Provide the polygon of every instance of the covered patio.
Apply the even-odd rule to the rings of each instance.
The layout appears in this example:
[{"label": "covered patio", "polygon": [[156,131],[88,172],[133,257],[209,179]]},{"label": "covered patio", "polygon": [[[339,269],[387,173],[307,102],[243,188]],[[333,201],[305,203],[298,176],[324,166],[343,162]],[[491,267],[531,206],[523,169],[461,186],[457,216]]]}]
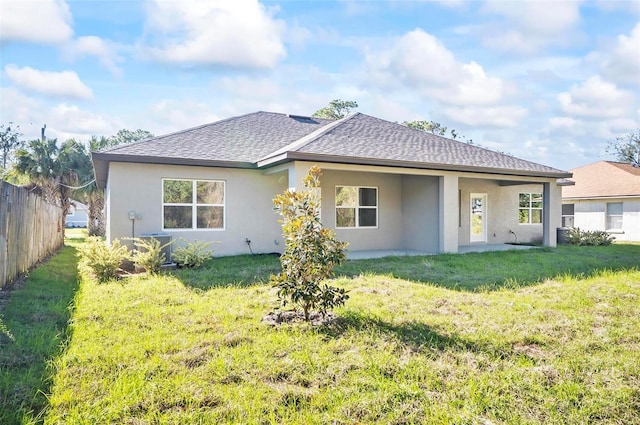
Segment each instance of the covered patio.
[{"label": "covered patio", "polygon": [[[372,259],[388,257],[417,256],[421,256],[436,255],[441,254],[436,252],[425,252],[410,250],[357,250],[348,252],[348,259],[353,260]],[[481,245],[468,245],[459,247],[458,254],[474,253],[479,252],[504,251],[513,250],[524,250],[540,248],[540,246],[532,245],[498,244],[483,244]]]}]

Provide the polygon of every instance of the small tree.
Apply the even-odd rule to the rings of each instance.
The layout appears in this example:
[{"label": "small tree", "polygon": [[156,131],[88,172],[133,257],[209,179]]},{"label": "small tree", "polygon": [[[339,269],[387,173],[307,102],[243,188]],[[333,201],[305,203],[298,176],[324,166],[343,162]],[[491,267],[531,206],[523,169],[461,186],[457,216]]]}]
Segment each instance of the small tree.
[{"label": "small tree", "polygon": [[305,321],[309,321],[311,310],[318,308],[323,315],[330,309],[344,304],[349,297],[344,289],[321,283],[332,276],[334,267],[342,263],[346,258],[346,243],[337,241],[332,230],[324,228],[320,221],[320,200],[316,190],[319,186],[321,171],[316,165],[310,170],[304,181],[305,190],[301,191],[288,190],[274,199],[275,210],[282,216],[281,222],[285,241],[285,250],[281,257],[282,273],[271,277],[272,284],[279,289],[277,294],[282,307],[290,303],[303,309]]},{"label": "small tree", "polygon": [[2,156],[2,169],[7,169],[7,164],[13,152],[22,145],[20,138],[22,135],[19,130],[19,126],[14,124],[13,122],[9,122],[5,127],[4,123],[0,125],[0,152]]},{"label": "small tree", "polygon": [[330,101],[329,105],[318,110],[312,115],[313,117],[337,120],[346,117],[350,113],[352,109],[358,108],[358,103],[355,101],[346,101],[339,99],[335,99]]},{"label": "small tree", "polygon": [[622,136],[617,137],[615,141],[608,144],[607,153],[615,155],[617,160],[628,163],[640,166],[640,129]]}]

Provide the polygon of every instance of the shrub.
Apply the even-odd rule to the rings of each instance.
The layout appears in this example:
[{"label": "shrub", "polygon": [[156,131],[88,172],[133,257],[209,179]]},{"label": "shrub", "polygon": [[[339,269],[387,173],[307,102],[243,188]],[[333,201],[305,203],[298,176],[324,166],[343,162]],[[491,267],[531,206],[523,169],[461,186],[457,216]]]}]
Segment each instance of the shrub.
[{"label": "shrub", "polygon": [[129,257],[129,252],[126,246],[121,245],[120,241],[116,239],[109,246],[99,237],[92,236],[87,238],[85,244],[79,248],[81,257],[80,264],[81,268],[88,271],[100,282],[104,282],[117,277],[117,273],[120,269],[121,263]]},{"label": "shrub", "polygon": [[574,245],[586,246],[589,245],[593,246],[604,245],[610,245],[615,238],[605,231],[583,231],[578,228],[570,228],[566,238],[568,243]]},{"label": "shrub", "polygon": [[288,190],[274,199],[275,210],[282,216],[281,220],[286,249],[280,258],[283,273],[271,277],[272,284],[278,288],[277,294],[282,307],[289,303],[302,308],[305,320],[309,322],[309,312],[317,307],[323,315],[330,309],[344,304],[349,297],[344,289],[333,287],[320,282],[332,276],[334,267],[342,263],[346,258],[346,243],[337,241],[332,230],[324,228],[320,222],[320,199],[315,189],[319,187],[320,168],[313,166],[304,181],[306,190],[300,191]]},{"label": "shrub", "polygon": [[152,238],[145,239],[139,238],[130,238],[133,242],[135,248],[131,257],[132,261],[138,266],[143,268],[149,274],[156,274],[160,269],[162,265],[166,260],[166,257],[162,251],[166,246],[170,245],[172,241],[162,245],[159,240]]},{"label": "shrub", "polygon": [[213,251],[209,249],[212,243],[213,242],[205,242],[196,240],[196,241],[190,243],[186,243],[185,246],[178,247],[173,253],[172,256],[173,261],[182,267],[195,268],[199,267],[207,260],[212,257]]}]

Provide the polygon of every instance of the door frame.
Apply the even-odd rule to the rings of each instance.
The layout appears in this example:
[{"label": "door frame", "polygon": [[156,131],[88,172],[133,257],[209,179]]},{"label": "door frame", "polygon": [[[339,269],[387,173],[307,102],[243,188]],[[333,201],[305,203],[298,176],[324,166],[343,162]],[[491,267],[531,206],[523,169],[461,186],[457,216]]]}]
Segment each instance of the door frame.
[{"label": "door frame", "polygon": [[[487,210],[488,202],[488,197],[487,193],[470,193],[470,201],[469,208],[470,216],[469,225],[470,223],[469,232],[470,243],[487,243],[487,218],[488,214]],[[473,210],[473,198],[482,198],[482,233],[480,238],[474,238],[473,231],[473,219],[474,215]]]}]

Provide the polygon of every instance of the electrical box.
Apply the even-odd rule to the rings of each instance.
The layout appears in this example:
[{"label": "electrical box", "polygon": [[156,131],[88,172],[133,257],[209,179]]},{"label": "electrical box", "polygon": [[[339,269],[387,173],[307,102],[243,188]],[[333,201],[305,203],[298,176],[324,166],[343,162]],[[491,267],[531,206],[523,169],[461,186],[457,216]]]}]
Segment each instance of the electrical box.
[{"label": "electrical box", "polygon": [[146,240],[153,239],[158,240],[163,247],[161,252],[165,254],[165,264],[172,262],[171,257],[171,245],[172,237],[170,234],[162,233],[144,233],[140,235],[140,239]]}]

